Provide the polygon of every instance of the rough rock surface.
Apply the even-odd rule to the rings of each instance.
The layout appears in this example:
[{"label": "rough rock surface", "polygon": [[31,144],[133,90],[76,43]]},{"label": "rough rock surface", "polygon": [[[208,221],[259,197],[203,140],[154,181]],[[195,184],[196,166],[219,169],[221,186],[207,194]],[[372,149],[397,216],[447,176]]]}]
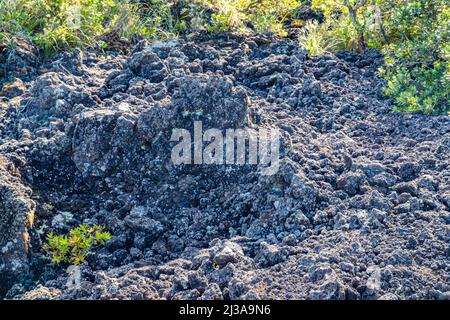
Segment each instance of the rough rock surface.
[{"label": "rough rock surface", "polygon": [[33,227],[35,204],[30,198],[32,193],[31,189],[22,185],[17,175],[18,168],[13,163],[8,161],[6,158],[0,157],[0,245],[1,249],[0,268],[0,283],[4,285],[0,288],[0,294],[5,294],[4,288],[13,284],[17,279],[21,279],[23,275],[28,273],[29,269],[27,256],[30,240],[29,229]]},{"label": "rough rock surface", "polygon": [[[295,41],[219,36],[201,37],[192,42],[182,40],[139,44],[129,56],[115,55],[105,57],[95,53],[76,51],[64,53],[43,67],[31,80],[22,79],[18,89],[0,99],[0,295],[10,299],[415,299],[446,299],[450,290],[450,231],[450,121],[448,116],[431,117],[415,114],[392,113],[390,101],[381,96],[382,81],[375,75],[382,58],[374,50],[361,55],[345,52],[311,58]],[[196,120],[202,120],[205,128],[279,128],[282,132],[280,170],[273,176],[260,175],[257,166],[175,165],[170,161],[172,128],[192,129]],[[70,276],[60,267],[51,265],[40,248],[48,231],[65,232],[82,223],[106,225],[113,238],[81,267],[79,286],[68,285]]]}]

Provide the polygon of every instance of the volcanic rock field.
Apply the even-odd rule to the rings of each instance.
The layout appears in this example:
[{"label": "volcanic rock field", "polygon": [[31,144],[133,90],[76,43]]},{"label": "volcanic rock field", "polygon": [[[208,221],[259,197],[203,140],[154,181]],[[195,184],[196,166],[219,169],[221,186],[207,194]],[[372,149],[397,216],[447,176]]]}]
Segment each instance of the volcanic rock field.
[{"label": "volcanic rock field", "polygon": [[[450,299],[450,117],[392,112],[392,102],[381,94],[385,84],[376,74],[384,59],[375,49],[361,54],[345,51],[313,57],[294,40],[276,40],[261,36],[247,38],[223,34],[149,43],[142,40],[128,54],[75,50],[62,53],[50,60],[39,60],[32,46],[25,42],[1,54],[0,63],[6,79],[0,98],[0,297],[8,299],[383,299]],[[175,165],[171,160],[172,128],[192,130],[194,121],[202,121],[205,129],[249,128],[255,130],[277,128],[280,132],[280,168],[275,175],[261,175],[259,165]],[[105,226],[112,236],[105,247],[97,248],[80,268],[79,284],[74,288],[65,267],[52,264],[42,248],[48,231],[64,234],[81,224]]]}]

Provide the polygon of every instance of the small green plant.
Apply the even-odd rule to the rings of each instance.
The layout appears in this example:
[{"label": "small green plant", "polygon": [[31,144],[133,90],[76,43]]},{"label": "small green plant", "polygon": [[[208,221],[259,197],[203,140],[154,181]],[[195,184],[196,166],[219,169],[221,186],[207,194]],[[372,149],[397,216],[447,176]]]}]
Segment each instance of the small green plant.
[{"label": "small green plant", "polygon": [[333,19],[333,25],[328,32],[332,34],[337,39],[343,42],[347,48],[354,49],[360,51],[364,51],[366,48],[370,22],[372,22],[374,18],[374,12],[370,4],[374,4],[373,0],[372,2],[365,0],[312,0],[312,7],[315,9],[323,12],[327,20]]},{"label": "small green plant", "polygon": [[286,36],[286,32],[283,27],[283,23],[288,16],[293,12],[291,11],[300,5],[300,0],[196,0],[202,5],[210,9],[213,13],[211,17],[212,23],[209,30],[231,30],[239,32],[244,32],[248,31],[247,23],[253,24],[254,29],[259,32],[265,32],[269,31],[282,36]]},{"label": "small green plant", "polygon": [[339,38],[334,37],[333,38],[329,32],[329,29],[331,25],[331,19],[327,19],[324,23],[320,23],[314,20],[310,20],[306,22],[304,26],[299,32],[299,42],[304,48],[308,49],[309,53],[314,56],[321,55],[325,53],[333,50],[337,48],[340,43]]},{"label": "small green plant", "polygon": [[387,83],[384,93],[391,98],[395,106],[394,111],[416,111],[428,114],[448,113],[450,109],[450,94],[448,89],[450,85],[450,57],[449,34],[450,8],[447,1],[439,0],[312,0],[312,7],[323,12],[329,26],[306,25],[300,36],[300,42],[313,53],[319,54],[324,51],[325,44],[330,43],[330,39],[335,39],[338,45],[332,45],[333,49],[349,49],[363,51],[369,47],[375,47],[381,50],[385,58],[385,64],[379,73]]},{"label": "small green plant", "polygon": [[58,264],[65,263],[73,265],[78,265],[84,262],[88,254],[91,254],[90,250],[93,245],[105,245],[110,238],[110,232],[104,232],[104,227],[96,225],[91,227],[86,225],[80,225],[80,226],[70,231],[69,235],[56,235],[50,232],[47,236],[47,242],[43,247],[46,252],[50,254],[53,262]]},{"label": "small green plant", "polygon": [[439,0],[422,0],[408,1],[404,0],[391,10],[391,21],[387,24],[391,43],[382,47],[386,62],[381,74],[388,84],[384,92],[395,101],[396,111],[419,111],[427,114],[450,113],[450,47],[449,43],[450,29],[450,8],[447,1]]}]

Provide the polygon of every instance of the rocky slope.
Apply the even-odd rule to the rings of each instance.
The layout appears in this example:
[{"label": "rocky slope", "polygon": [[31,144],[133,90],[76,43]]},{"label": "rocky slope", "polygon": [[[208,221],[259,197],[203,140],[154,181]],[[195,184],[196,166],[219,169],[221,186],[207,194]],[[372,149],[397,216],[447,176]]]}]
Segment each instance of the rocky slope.
[{"label": "rocky slope", "polygon": [[[390,101],[381,98],[382,81],[375,75],[382,58],[374,50],[363,55],[345,52],[313,58],[293,40],[275,40],[262,37],[244,39],[226,35],[155,43],[140,42],[129,56],[114,54],[106,57],[94,52],[71,51],[45,63],[38,63],[31,49],[2,53],[10,82],[3,88],[0,107],[0,295],[10,299],[399,299],[448,299],[450,295],[450,155],[450,117],[428,117],[418,114],[392,114]],[[270,177],[258,174],[258,166],[206,165],[177,166],[172,163],[170,135],[173,128],[190,128],[197,119],[210,128],[277,128],[282,131],[280,172]],[[65,269],[50,264],[41,249],[47,231],[66,232],[82,223],[106,225],[113,238],[82,266],[79,287],[73,287]]]}]

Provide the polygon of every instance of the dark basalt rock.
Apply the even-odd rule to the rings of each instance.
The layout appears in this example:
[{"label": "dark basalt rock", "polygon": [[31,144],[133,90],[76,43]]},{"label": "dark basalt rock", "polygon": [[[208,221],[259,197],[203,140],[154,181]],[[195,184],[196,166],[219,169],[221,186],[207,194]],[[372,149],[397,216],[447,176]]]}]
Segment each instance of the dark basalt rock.
[{"label": "dark basalt rock", "polygon": [[7,172],[17,170],[14,165],[1,156],[0,158],[0,246],[1,250],[0,267],[0,295],[4,295],[11,286],[18,280],[24,280],[29,275],[30,267],[28,260],[28,252],[30,248],[30,239],[29,230],[34,226],[35,212],[35,204],[30,198],[32,192],[20,182],[20,178]]},{"label": "dark basalt rock", "polygon": [[[138,44],[129,56],[113,54],[104,60],[95,51],[70,51],[40,65],[42,73],[19,79],[23,82],[0,99],[0,160],[0,197],[0,295],[15,299],[439,299],[449,295],[448,266],[450,199],[450,165],[449,161],[450,121],[448,116],[427,117],[416,114],[391,113],[390,101],[379,97],[383,82],[375,73],[383,62],[376,50],[360,54],[344,51],[313,58],[293,40],[202,34],[195,39]],[[260,175],[258,165],[175,165],[170,161],[172,128],[193,129],[193,121],[202,121],[204,129],[277,128],[281,131],[280,168],[273,176]],[[82,223],[105,225],[113,237],[106,247],[98,249],[81,268],[81,287],[76,291],[67,289],[68,274],[44,259],[42,248],[46,233],[52,230],[63,233]],[[24,55],[16,65],[36,65],[33,56]],[[31,211],[38,217],[31,229]]]}]

